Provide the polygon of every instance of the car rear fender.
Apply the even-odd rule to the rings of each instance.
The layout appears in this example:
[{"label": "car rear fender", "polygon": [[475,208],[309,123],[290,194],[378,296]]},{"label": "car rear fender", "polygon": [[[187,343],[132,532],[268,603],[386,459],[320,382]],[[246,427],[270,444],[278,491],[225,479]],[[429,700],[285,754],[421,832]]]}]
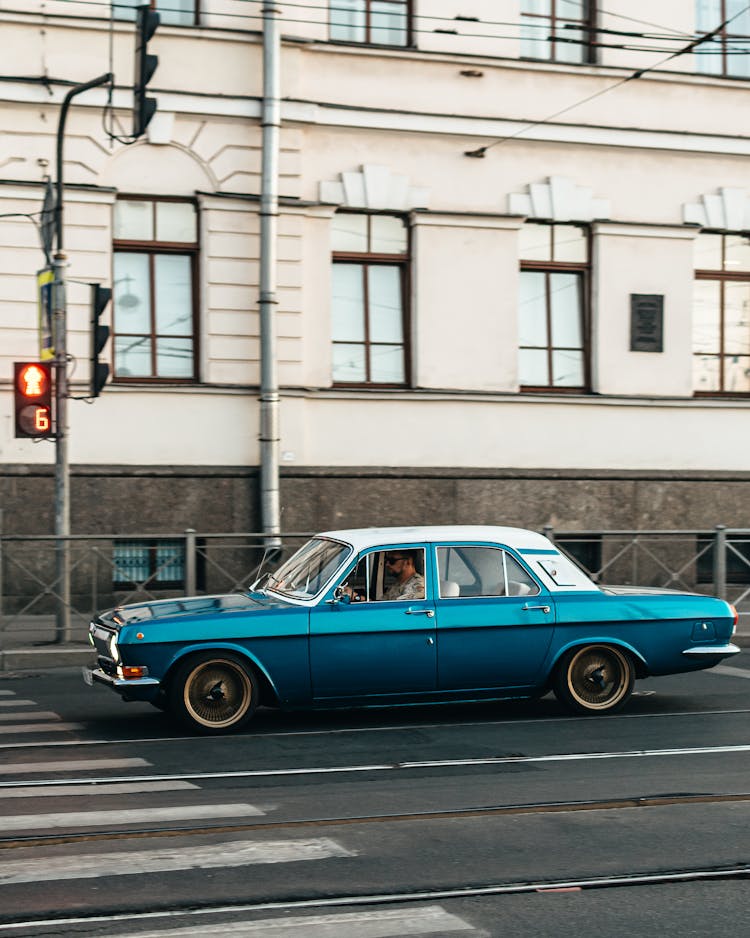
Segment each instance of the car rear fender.
[{"label": "car rear fender", "polygon": [[573,639],[556,650],[548,668],[548,680],[552,677],[559,662],[570,650],[592,645],[601,645],[614,646],[627,652],[633,661],[637,678],[642,678],[648,676],[649,668],[642,654],[629,643],[617,638],[606,635],[598,636],[593,635],[583,638]]},{"label": "car rear fender", "polygon": [[202,655],[213,652],[230,652],[245,660],[259,677],[261,685],[261,703],[271,705],[277,705],[281,698],[275,684],[267,670],[257,657],[242,646],[229,642],[207,644],[193,644],[180,649],[170,664],[163,678],[163,686],[168,687],[175,669],[187,659],[198,654]]}]

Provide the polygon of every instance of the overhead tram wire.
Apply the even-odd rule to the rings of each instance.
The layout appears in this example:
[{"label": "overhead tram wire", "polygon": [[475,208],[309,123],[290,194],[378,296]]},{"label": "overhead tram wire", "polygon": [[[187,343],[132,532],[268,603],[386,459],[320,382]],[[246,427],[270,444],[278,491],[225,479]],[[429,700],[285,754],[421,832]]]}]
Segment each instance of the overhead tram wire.
[{"label": "overhead tram wire", "polygon": [[518,137],[534,128],[545,124],[564,114],[629,82],[640,78],[644,75],[656,70],[672,59],[691,52],[698,46],[707,41],[716,37],[732,22],[750,9],[750,3],[741,9],[714,29],[697,38],[653,65],[645,68],[636,70],[629,75],[615,83],[561,109],[545,118],[529,123],[517,132],[471,151],[464,151],[465,156],[476,158],[484,158],[488,150],[496,146]]}]

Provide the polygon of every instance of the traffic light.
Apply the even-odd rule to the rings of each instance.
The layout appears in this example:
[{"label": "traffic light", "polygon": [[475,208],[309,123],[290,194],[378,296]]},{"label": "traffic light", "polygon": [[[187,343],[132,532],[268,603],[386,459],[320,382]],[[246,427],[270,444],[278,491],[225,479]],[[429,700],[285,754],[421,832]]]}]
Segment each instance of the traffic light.
[{"label": "traffic light", "polygon": [[148,42],[153,36],[160,22],[160,16],[147,5],[142,5],[136,9],[135,62],[133,92],[133,126],[132,137],[137,138],[142,136],[157,108],[157,100],[146,96],[147,85],[153,76],[158,64],[158,56],[147,53]]},{"label": "traffic light", "polygon": [[50,364],[37,362],[15,363],[14,364],[14,394],[15,438],[42,438],[51,436],[54,432],[52,417],[52,370]]},{"label": "traffic light", "polygon": [[100,362],[99,357],[110,336],[109,326],[101,324],[99,320],[110,301],[112,296],[111,289],[103,287],[99,284],[93,283],[91,287],[91,297],[90,306],[91,316],[90,331],[91,339],[90,368],[90,397],[98,397],[107,380],[110,370],[109,365],[104,362]]}]

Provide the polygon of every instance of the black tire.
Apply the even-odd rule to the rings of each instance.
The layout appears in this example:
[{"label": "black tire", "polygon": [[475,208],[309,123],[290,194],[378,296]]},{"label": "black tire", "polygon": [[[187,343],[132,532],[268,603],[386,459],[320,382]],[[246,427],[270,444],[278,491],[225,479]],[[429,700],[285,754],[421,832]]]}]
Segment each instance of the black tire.
[{"label": "black tire", "polygon": [[236,731],[250,720],[258,704],[258,683],[248,664],[235,654],[218,651],[192,656],[178,667],[170,683],[169,698],[170,711],[180,720],[199,733],[205,735],[216,735]]},{"label": "black tire", "polygon": [[559,702],[568,709],[578,713],[598,714],[615,712],[623,707],[632,693],[635,675],[632,660],[624,650],[608,645],[588,645],[571,650],[561,660],[554,675],[553,690]]}]

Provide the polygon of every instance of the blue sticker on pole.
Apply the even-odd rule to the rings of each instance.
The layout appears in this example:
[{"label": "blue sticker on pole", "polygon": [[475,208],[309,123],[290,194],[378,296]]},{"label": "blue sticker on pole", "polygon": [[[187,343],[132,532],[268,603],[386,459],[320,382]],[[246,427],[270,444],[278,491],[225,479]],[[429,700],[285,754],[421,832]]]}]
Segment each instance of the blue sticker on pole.
[{"label": "blue sticker on pole", "polygon": [[37,273],[38,314],[39,326],[39,355],[40,361],[49,361],[55,358],[53,322],[53,284],[55,276],[53,269],[45,268]]}]

